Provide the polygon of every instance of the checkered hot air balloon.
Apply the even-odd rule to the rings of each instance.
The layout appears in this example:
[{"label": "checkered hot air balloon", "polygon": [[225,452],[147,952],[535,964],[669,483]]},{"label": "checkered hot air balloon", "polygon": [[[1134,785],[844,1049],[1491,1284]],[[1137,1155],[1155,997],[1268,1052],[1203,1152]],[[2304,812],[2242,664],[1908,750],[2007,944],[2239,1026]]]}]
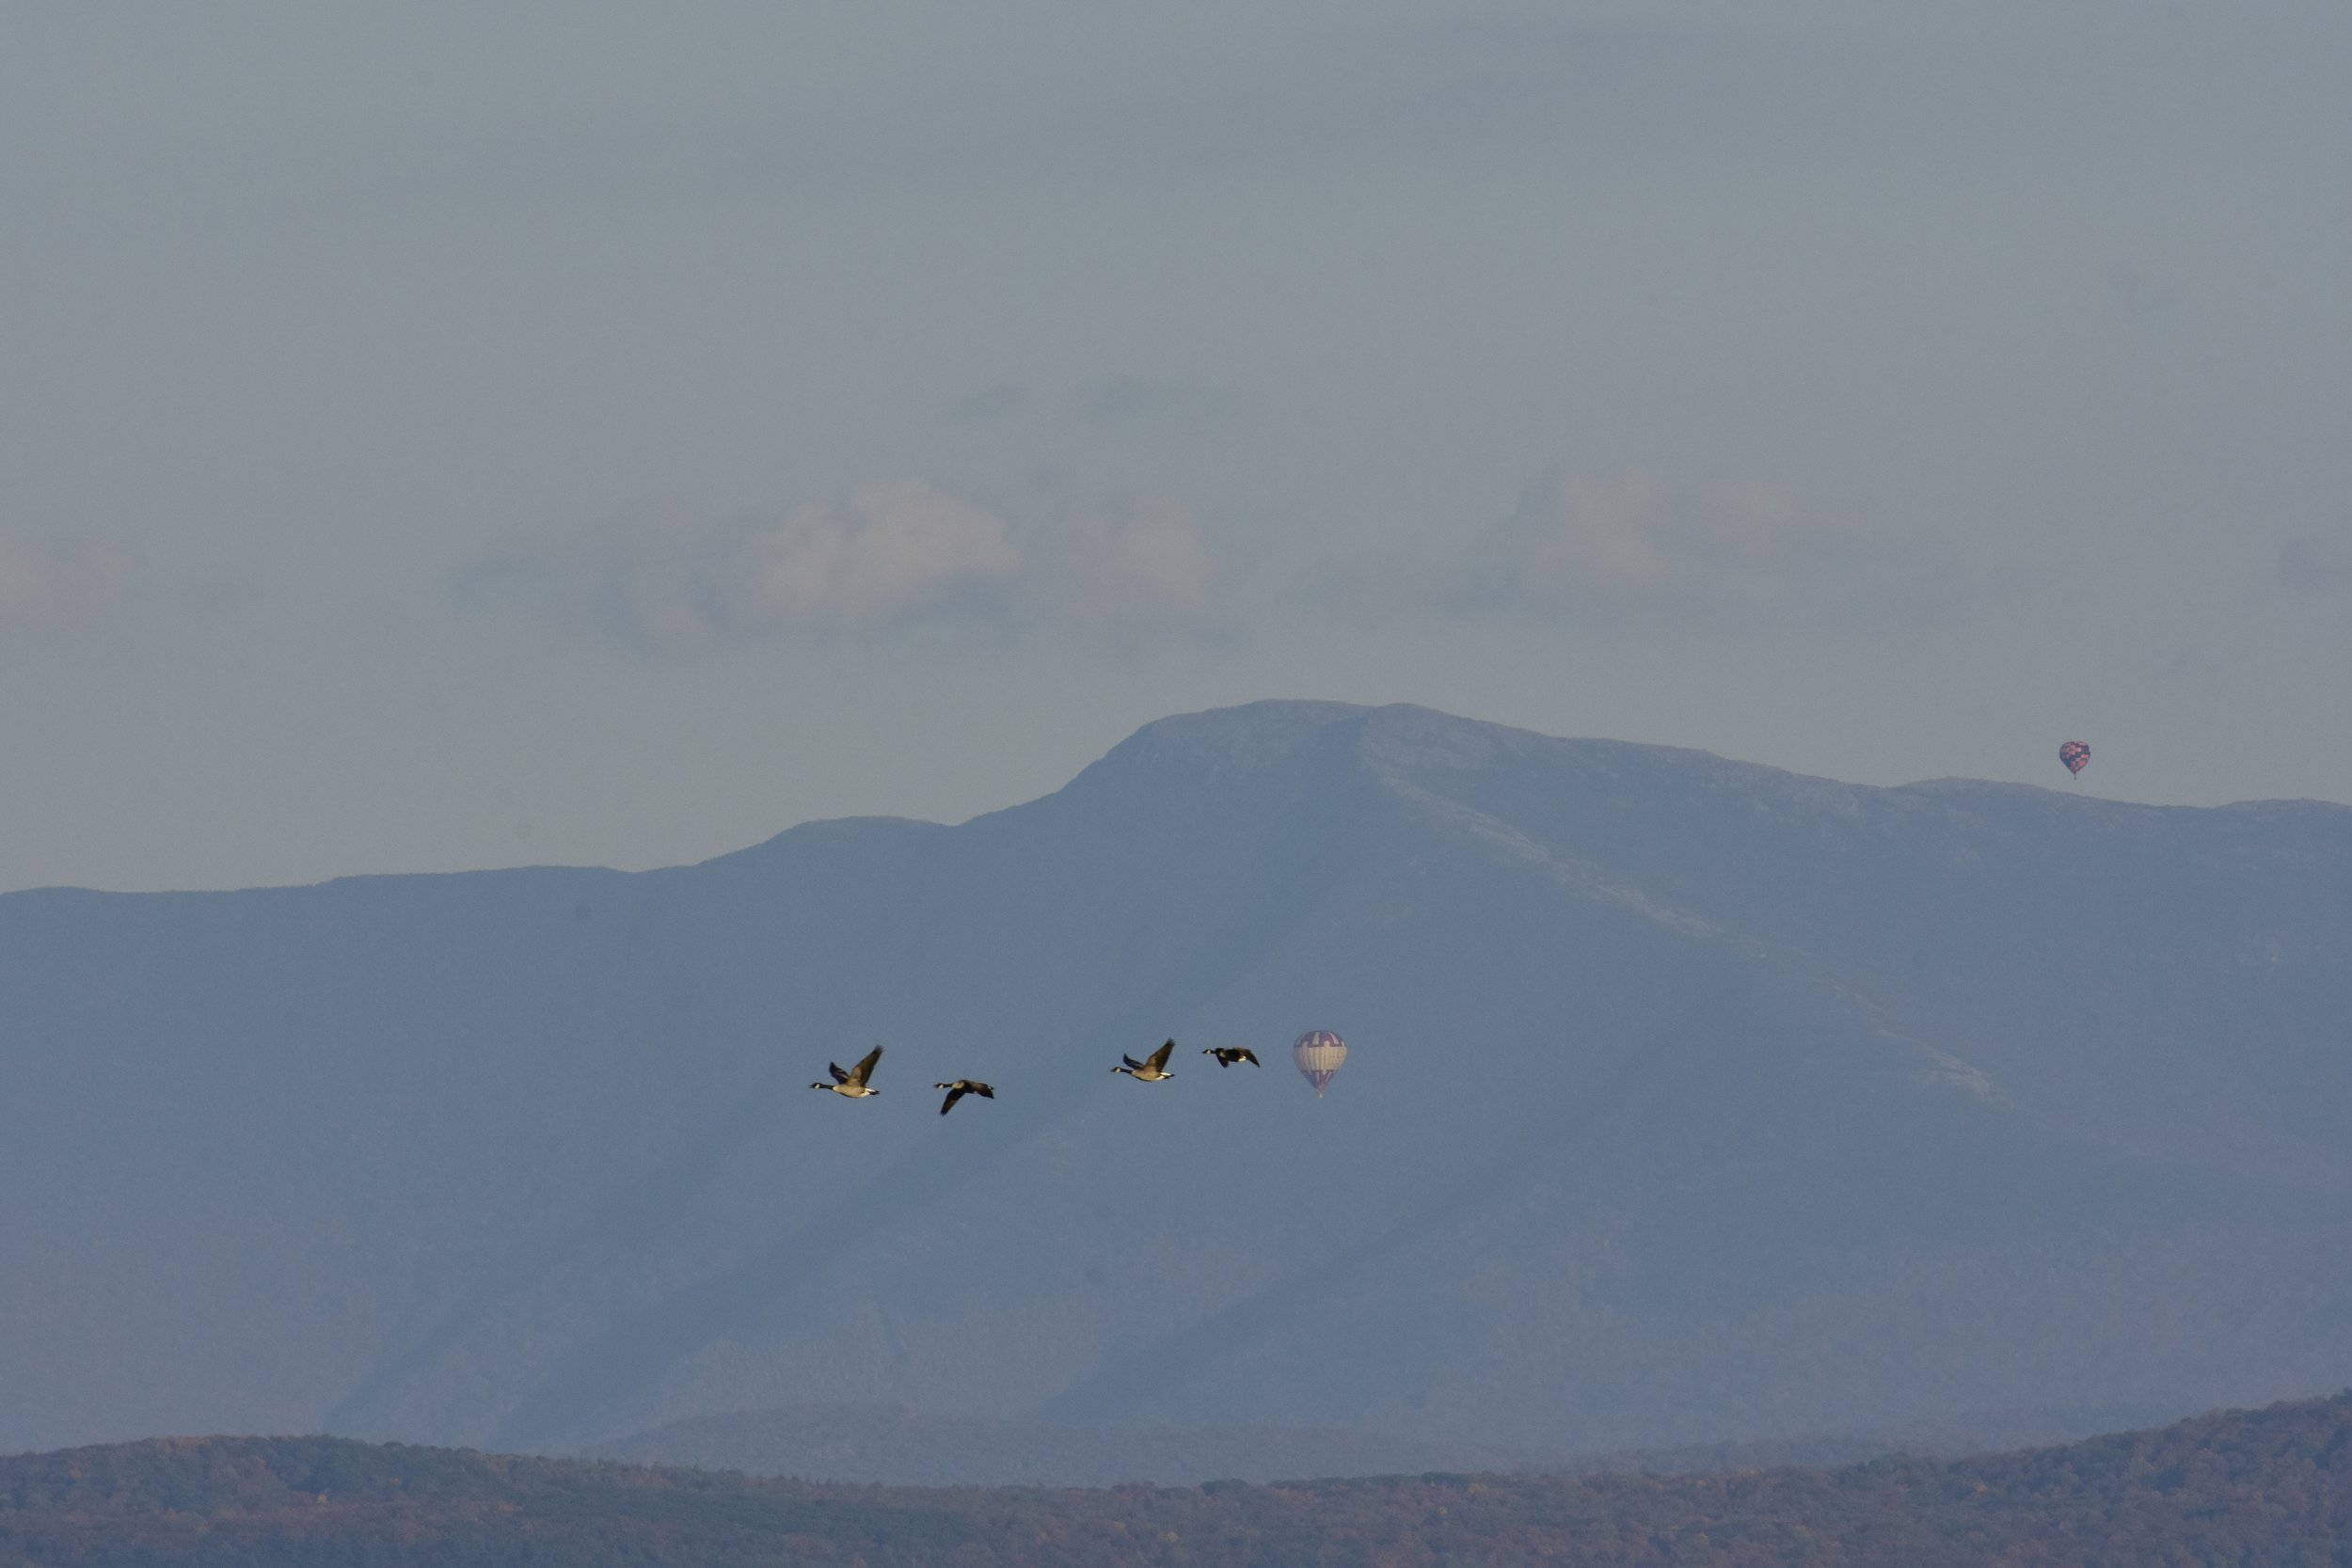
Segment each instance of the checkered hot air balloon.
[{"label": "checkered hot air balloon", "polygon": [[1348,1053],[1346,1045],[1339,1035],[1327,1031],[1311,1031],[1299,1036],[1293,1046],[1294,1061],[1298,1069],[1315,1088],[1318,1098],[1322,1097],[1329,1082],[1345,1061]]},{"label": "checkered hot air balloon", "polygon": [[2078,776],[2090,759],[2090,750],[2087,744],[2078,740],[2068,740],[2059,747],[2059,759],[2072,774]]}]

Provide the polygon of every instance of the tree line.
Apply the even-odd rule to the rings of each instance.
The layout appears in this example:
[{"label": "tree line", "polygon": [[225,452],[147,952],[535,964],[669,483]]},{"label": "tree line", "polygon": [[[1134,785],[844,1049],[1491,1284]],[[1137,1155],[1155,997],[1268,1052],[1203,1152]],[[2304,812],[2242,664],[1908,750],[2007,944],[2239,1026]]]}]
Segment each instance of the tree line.
[{"label": "tree line", "polygon": [[498,1568],[836,1565],[868,1568],[1782,1568],[1900,1563],[1905,1568],[2352,1563],[2352,1390],[2331,1399],[2212,1415],[2165,1428],[1959,1462],[1894,1457],[1839,1469],[1782,1468],[1708,1475],[1430,1475],[1262,1485],[1225,1481],[1192,1488],[914,1488],[842,1485],[310,1437],[163,1439],[0,1460],[0,1564],[9,1568]]}]

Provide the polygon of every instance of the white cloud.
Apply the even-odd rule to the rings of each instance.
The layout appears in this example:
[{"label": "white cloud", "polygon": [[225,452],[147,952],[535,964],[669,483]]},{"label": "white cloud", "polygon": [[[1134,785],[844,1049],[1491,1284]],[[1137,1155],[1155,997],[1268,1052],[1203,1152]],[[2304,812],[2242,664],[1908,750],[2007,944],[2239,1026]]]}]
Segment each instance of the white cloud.
[{"label": "white cloud", "polygon": [[684,657],[747,642],[875,638],[945,629],[1009,636],[1047,626],[1116,638],[1216,630],[1226,573],[1196,522],[1182,509],[1164,502],[1048,522],[1017,522],[914,480],[859,490],[845,500],[800,508],[777,517],[720,526],[672,523],[593,529],[508,546],[473,561],[453,577],[453,592],[470,606],[528,610],[566,633],[616,641],[652,656]]},{"label": "white cloud", "polygon": [[103,615],[117,604],[132,572],[128,555],[116,546],[84,541],[0,541],[0,632],[15,637],[57,633]]},{"label": "white cloud", "polygon": [[1879,623],[1947,613],[1986,590],[1986,580],[1919,546],[1893,538],[1849,514],[1812,504],[1787,487],[1758,481],[1699,486],[1676,484],[1645,473],[1554,480],[1532,489],[1513,515],[1486,532],[1427,596],[1459,614],[1514,613],[1564,622],[1671,618],[1734,626],[1795,622]]},{"label": "white cloud", "polygon": [[1004,520],[916,483],[904,483],[861,491],[845,504],[804,509],[744,536],[713,598],[725,623],[752,627],[865,630],[939,605],[961,586],[1003,580],[1017,572],[1021,561]]},{"label": "white cloud", "polygon": [[1077,626],[1123,637],[1172,630],[1213,630],[1224,622],[1219,604],[1227,575],[1219,559],[1193,519],[1182,509],[1166,502],[1143,504],[1123,515],[1086,517],[1041,531],[1038,553],[1050,576],[1047,592],[1059,616]]}]

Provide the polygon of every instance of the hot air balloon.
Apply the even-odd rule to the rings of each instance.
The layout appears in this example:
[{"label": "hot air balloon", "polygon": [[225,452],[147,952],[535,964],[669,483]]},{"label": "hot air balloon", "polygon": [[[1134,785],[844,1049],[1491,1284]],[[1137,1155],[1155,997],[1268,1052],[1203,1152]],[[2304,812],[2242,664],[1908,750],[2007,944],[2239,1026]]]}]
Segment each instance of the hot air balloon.
[{"label": "hot air balloon", "polygon": [[1347,1046],[1339,1035],[1327,1031],[1311,1031],[1299,1036],[1293,1046],[1293,1059],[1298,1069],[1315,1088],[1318,1098],[1322,1097],[1329,1082],[1347,1059]]},{"label": "hot air balloon", "polygon": [[2059,747],[2059,759],[2072,774],[2078,776],[2090,759],[2090,750],[2087,744],[2078,740],[2068,740]]}]

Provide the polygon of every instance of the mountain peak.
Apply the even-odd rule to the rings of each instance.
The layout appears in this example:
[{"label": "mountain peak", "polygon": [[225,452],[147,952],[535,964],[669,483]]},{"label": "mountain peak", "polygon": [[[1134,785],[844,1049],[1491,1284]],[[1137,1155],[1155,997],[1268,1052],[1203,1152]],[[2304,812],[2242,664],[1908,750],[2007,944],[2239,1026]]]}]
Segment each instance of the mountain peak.
[{"label": "mountain peak", "polygon": [[1141,726],[1072,782],[1074,788],[1155,777],[1191,786],[1298,784],[1311,777],[1330,782],[1342,771],[1367,766],[1380,772],[1397,768],[1466,769],[1487,766],[1502,757],[1569,750],[1592,754],[1723,762],[1709,752],[1618,741],[1559,739],[1537,732],[1403,703],[1375,706],[1317,700],[1269,700],[1172,716]]},{"label": "mountain peak", "polygon": [[1266,700],[1235,706],[1174,715],[1142,725],[1091,767],[1118,773],[1138,773],[1168,768],[1245,775],[1284,770],[1303,758],[1324,754],[1334,736],[1350,736],[1375,708],[1343,703],[1302,700]]}]

